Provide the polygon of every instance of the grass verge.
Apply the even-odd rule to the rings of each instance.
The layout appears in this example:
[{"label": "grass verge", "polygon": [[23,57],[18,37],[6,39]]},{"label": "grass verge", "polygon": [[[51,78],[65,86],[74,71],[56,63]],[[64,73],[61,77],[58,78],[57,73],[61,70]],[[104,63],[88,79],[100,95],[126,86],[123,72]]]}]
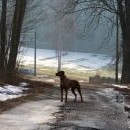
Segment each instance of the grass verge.
[{"label": "grass verge", "polygon": [[[113,69],[105,69],[89,70],[78,70],[71,68],[72,69],[62,68],[62,70],[66,72],[67,77],[69,77],[73,79],[84,80],[88,81],[89,80],[89,76],[90,77],[97,75],[97,74],[101,76],[102,77],[114,77],[115,75],[115,73]],[[57,68],[53,67],[49,67],[38,65],[37,68],[37,75],[48,75],[54,77],[56,72],[57,72]],[[32,69],[33,71],[33,65],[26,65],[28,66],[23,66],[23,69]]]}]

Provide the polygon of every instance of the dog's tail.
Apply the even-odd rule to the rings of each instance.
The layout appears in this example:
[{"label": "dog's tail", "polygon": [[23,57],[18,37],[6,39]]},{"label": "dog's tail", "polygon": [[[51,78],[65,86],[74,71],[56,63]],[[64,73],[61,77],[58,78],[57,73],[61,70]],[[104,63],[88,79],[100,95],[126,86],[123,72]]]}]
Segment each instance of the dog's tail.
[{"label": "dog's tail", "polygon": [[77,86],[77,90],[81,98],[81,102],[83,102],[83,96],[82,98],[81,88],[79,82],[78,82]]}]

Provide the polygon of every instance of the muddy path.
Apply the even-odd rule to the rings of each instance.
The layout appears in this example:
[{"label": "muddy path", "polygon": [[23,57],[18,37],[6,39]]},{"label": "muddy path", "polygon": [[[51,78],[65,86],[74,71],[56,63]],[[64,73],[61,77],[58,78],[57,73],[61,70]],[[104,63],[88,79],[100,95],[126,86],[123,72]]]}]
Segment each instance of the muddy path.
[{"label": "muddy path", "polygon": [[129,125],[129,121],[128,116],[124,109],[123,103],[117,103],[116,100],[116,94],[114,90],[110,88],[105,88],[92,89],[84,88],[82,89],[84,101],[83,103],[80,102],[79,97],[77,102],[73,101],[74,97],[69,91],[68,98],[68,102],[66,103],[61,103],[60,100],[60,91],[59,87],[52,87],[46,89],[44,94],[35,97],[33,101],[21,104],[21,105],[14,108],[10,110],[6,111],[0,115],[0,130],[19,130],[17,129],[24,130],[130,130]]},{"label": "muddy path", "polygon": [[73,98],[71,92],[69,95],[69,101],[61,106],[60,109],[61,111],[55,114],[55,115],[57,118],[57,120],[52,129],[53,130],[130,130],[129,126],[129,122],[128,115],[124,110],[124,106],[123,103],[116,102],[116,94],[118,93],[111,88],[99,89],[84,89],[86,88],[82,89],[83,93],[84,101],[82,104],[80,101],[76,102],[73,102]]}]

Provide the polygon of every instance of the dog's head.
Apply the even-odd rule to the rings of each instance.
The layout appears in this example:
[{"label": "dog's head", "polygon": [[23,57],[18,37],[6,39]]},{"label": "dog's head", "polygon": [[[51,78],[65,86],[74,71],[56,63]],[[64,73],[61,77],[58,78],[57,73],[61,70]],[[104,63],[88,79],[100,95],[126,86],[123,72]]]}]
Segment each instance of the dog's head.
[{"label": "dog's head", "polygon": [[55,74],[55,75],[60,77],[64,76],[65,71],[64,73],[64,71],[60,71]]}]

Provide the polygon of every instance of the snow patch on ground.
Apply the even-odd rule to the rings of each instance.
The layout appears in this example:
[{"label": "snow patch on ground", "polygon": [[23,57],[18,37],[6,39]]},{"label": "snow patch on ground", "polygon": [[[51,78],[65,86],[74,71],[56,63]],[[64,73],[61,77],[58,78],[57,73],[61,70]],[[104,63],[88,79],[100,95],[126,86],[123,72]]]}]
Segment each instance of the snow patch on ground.
[{"label": "snow patch on ground", "polygon": [[41,100],[39,101],[34,101],[23,104],[22,105],[10,110],[11,111],[7,111],[2,114],[1,113],[0,120],[0,129],[3,130],[19,130],[17,129],[24,130],[32,130],[37,129],[37,130],[41,129],[44,130],[48,130],[52,127],[46,123],[48,122],[50,123],[54,123],[56,119],[55,118],[53,114],[54,113],[59,111],[59,107],[58,106],[62,104],[59,101],[55,100]]},{"label": "snow patch on ground", "polygon": [[[28,86],[29,84],[25,82],[23,82],[19,84],[21,87],[25,87]],[[23,88],[25,89],[27,88]]]},{"label": "snow patch on ground", "polygon": [[23,91],[27,90],[29,88],[25,88],[26,84],[25,83],[21,83],[20,86],[7,85],[0,87],[0,101],[6,101],[6,100],[15,98],[23,96]]},{"label": "snow patch on ground", "polygon": [[112,84],[112,86],[120,88],[128,88],[128,86],[122,85]]}]

